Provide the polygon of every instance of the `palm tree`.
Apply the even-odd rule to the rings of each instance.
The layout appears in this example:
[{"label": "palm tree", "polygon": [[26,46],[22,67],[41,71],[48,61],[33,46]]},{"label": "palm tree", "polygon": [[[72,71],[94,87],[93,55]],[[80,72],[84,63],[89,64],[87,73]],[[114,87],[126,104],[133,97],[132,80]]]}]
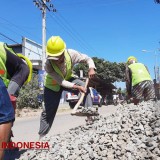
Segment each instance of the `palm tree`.
[{"label": "palm tree", "polygon": [[160,4],[160,0],[154,0],[155,2]]}]

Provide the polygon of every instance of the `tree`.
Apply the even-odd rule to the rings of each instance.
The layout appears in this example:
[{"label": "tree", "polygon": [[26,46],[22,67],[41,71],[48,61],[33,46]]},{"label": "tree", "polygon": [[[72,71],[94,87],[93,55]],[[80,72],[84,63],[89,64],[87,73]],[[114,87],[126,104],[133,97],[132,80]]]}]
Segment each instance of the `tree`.
[{"label": "tree", "polygon": [[[114,63],[104,60],[105,59],[100,59],[96,57],[93,57],[93,59],[95,63],[97,69],[96,71],[99,78],[104,80],[107,83],[114,83],[116,81],[124,81],[125,65],[124,63],[120,63],[112,62]],[[88,69],[87,65],[81,64],[79,64],[74,67],[75,74],[79,75],[79,70],[83,70],[84,72],[84,76],[87,76]]]}]

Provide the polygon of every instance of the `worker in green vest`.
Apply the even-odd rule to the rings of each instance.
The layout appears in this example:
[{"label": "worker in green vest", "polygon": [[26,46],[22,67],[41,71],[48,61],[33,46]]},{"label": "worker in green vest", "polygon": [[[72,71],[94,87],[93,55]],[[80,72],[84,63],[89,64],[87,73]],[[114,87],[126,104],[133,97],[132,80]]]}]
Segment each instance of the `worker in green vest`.
[{"label": "worker in green vest", "polygon": [[89,89],[85,90],[85,83],[79,79],[75,78],[72,70],[74,65],[78,63],[87,63],[89,67],[88,75],[90,79],[91,78],[95,76],[95,65],[92,59],[86,55],[72,49],[66,49],[66,45],[62,38],[58,36],[53,36],[48,40],[46,48],[47,59],[45,65],[45,69],[46,73],[44,85],[44,100],[45,108],[41,114],[40,125],[39,133],[40,137],[42,137],[48,133],[51,127],[58,108],[61,96],[62,91],[65,90],[77,90],[81,92],[86,93],[85,95],[86,95],[84,99],[84,106],[89,109],[87,110],[93,109],[94,111],[91,96],[89,92]]},{"label": "worker in green vest", "polygon": [[137,60],[134,56],[130,56],[127,60],[126,71],[126,87],[128,95],[129,98],[133,97],[133,101],[135,105],[139,103],[139,102],[143,100],[148,101],[146,100],[154,99],[155,97],[155,93],[154,86],[152,80],[152,79],[147,68],[144,64],[140,63],[139,64]]},{"label": "worker in green vest", "polygon": [[4,43],[0,42],[0,160],[2,160],[4,155],[4,150],[2,142],[8,142],[10,138],[11,132],[11,128],[13,124],[15,117],[14,108],[16,104],[16,99],[18,95],[20,89],[24,83],[28,80],[30,73],[28,65],[15,53],[13,47]]}]

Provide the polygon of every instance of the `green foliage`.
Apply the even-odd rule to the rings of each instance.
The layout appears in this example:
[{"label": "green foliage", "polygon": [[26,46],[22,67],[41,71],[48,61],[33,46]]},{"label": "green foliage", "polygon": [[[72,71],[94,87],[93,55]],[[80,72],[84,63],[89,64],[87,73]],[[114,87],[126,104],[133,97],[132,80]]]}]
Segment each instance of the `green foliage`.
[{"label": "green foliage", "polygon": [[[104,80],[105,81],[107,82],[105,83],[113,83],[117,81],[122,81],[123,83],[124,79],[125,75],[124,76],[125,70],[125,63],[120,63],[112,62],[114,63],[104,60],[105,59],[100,59],[96,57],[93,57],[93,59],[97,69],[96,71],[99,78]],[[88,66],[85,64],[79,64],[74,67],[75,74],[79,75],[79,70],[83,70],[84,72],[84,76],[87,76],[88,70]]]},{"label": "green foliage", "polygon": [[37,74],[33,74],[33,76],[31,82],[30,82],[22,87],[19,94],[17,101],[17,108],[21,109],[22,108],[26,107],[37,108],[39,107],[39,104],[37,100],[37,97],[40,91],[38,85],[38,78]]},{"label": "green foliage", "polygon": [[85,74],[82,76],[86,77],[88,73],[88,68],[87,64],[79,63],[78,65],[74,66],[73,71],[74,71],[76,75],[80,76],[80,70],[83,70],[83,74]]},{"label": "green foliage", "polygon": [[121,87],[119,87],[117,91],[118,94],[121,94],[122,92]]}]

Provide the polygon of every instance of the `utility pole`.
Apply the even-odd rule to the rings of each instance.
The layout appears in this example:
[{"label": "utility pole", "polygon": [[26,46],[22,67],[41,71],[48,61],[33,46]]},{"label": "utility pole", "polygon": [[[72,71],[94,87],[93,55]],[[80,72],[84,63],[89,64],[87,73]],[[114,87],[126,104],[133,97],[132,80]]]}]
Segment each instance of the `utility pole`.
[{"label": "utility pole", "polygon": [[43,0],[44,4],[41,5],[43,6],[42,13],[42,70],[44,70],[44,65],[45,61],[44,63],[46,56],[45,48],[46,42],[46,9],[45,4],[46,6],[46,0]]},{"label": "utility pole", "polygon": [[40,88],[39,96],[41,97],[40,100],[42,102],[42,106],[44,106],[43,97],[44,91],[43,93],[44,89],[44,68],[46,56],[46,50],[45,52],[46,44],[46,15],[47,9],[50,13],[50,11],[55,12],[56,12],[56,8],[55,10],[53,4],[51,4],[51,0],[33,0],[34,4],[42,13],[42,70],[40,70],[39,69],[38,74],[39,79],[38,77],[39,90]]},{"label": "utility pole", "polygon": [[46,47],[45,48],[46,44],[46,11],[48,10],[50,12],[56,12],[56,10],[51,2],[51,0],[33,0],[35,6],[41,10],[42,12],[42,70],[44,70],[44,67],[46,55],[45,49]]},{"label": "utility pole", "polygon": [[158,72],[159,68],[158,59],[158,54],[160,53],[158,53],[160,50],[160,49],[156,49],[155,51],[149,51],[144,49],[143,51],[142,49],[142,52],[153,53],[154,53],[155,59],[155,60],[154,64],[155,62],[154,67],[154,72],[156,83],[158,80],[159,74],[158,76],[159,72],[158,74],[159,70]]}]

